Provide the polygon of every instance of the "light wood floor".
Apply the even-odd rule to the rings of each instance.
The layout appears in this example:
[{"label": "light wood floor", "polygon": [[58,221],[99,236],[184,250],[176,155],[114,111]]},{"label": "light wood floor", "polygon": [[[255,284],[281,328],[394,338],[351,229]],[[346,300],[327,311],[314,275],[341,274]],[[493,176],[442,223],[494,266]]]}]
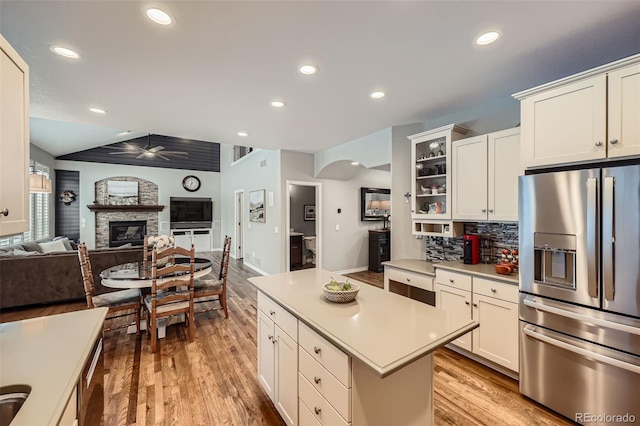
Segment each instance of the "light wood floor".
[{"label": "light wood floor", "polygon": [[[196,340],[189,344],[185,328],[178,325],[169,327],[166,339],[161,340],[159,353],[151,355],[147,336],[127,335],[124,329],[109,331],[105,335],[105,425],[133,425],[154,424],[177,425],[280,425],[284,424],[256,379],[257,348],[256,343],[256,290],[246,279],[257,274],[240,262],[231,259],[229,276],[229,319],[225,320],[219,311],[196,314]],[[435,352],[435,425],[502,425],[567,424],[571,423],[519,394],[517,382],[446,349]],[[0,323],[84,309],[84,302],[0,313]],[[378,275],[372,282],[382,281]],[[218,258],[220,254],[214,252],[213,257]]]}]

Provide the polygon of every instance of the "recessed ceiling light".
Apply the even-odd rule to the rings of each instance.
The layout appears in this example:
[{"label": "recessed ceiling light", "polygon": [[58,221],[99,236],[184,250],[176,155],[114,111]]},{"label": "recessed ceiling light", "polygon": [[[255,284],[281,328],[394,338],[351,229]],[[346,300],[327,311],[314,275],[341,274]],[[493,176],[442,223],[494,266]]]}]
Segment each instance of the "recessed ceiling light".
[{"label": "recessed ceiling light", "polygon": [[132,131],[130,130],[126,131],[124,131],[117,134],[116,136],[122,136],[127,135],[132,133]]},{"label": "recessed ceiling light", "polygon": [[101,108],[92,107],[88,109],[90,111],[97,114],[106,114],[107,112],[107,111]]},{"label": "recessed ceiling light", "polygon": [[385,95],[385,93],[380,91],[377,91],[370,94],[370,97],[374,99],[379,99],[384,97]]},{"label": "recessed ceiling light", "polygon": [[152,21],[160,25],[166,26],[172,23],[173,21],[172,17],[166,12],[160,9],[154,8],[148,8],[146,12],[147,17]]},{"label": "recessed ceiling light", "polygon": [[50,50],[55,53],[66,58],[73,59],[77,59],[81,56],[78,53],[68,48],[60,46],[55,45],[51,45],[53,46],[50,46]]},{"label": "recessed ceiling light", "polygon": [[241,132],[243,131],[239,132],[238,131],[237,135],[243,137],[247,137],[249,134],[246,132]]},{"label": "recessed ceiling light", "polygon": [[494,42],[500,37],[500,33],[496,31],[491,31],[483,34],[476,38],[476,44],[481,45],[486,45],[490,44]]},{"label": "recessed ceiling light", "polygon": [[271,105],[276,108],[281,108],[286,106],[286,103],[282,101],[273,101],[272,100]]},{"label": "recessed ceiling light", "polygon": [[356,166],[360,164],[359,162],[353,161],[352,160],[351,165]]},{"label": "recessed ceiling light", "polygon": [[304,65],[299,68],[300,73],[307,75],[311,75],[316,73],[318,71],[317,67],[316,67],[312,65]]}]

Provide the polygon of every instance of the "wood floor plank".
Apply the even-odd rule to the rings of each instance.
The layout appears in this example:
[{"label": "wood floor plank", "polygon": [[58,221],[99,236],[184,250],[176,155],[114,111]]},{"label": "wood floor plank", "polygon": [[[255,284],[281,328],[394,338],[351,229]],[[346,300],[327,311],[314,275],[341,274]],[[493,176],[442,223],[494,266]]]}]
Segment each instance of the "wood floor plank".
[{"label": "wood floor plank", "polygon": [[[257,375],[257,291],[246,279],[258,275],[241,262],[232,259],[229,266],[228,289],[229,318],[225,319],[220,310],[201,312],[219,306],[216,301],[196,305],[196,333],[194,342],[189,342],[185,327],[178,324],[168,327],[166,338],[161,340],[158,353],[151,354],[148,336],[143,332],[141,337],[126,334],[126,328],[105,332],[105,425],[169,425],[173,426],[212,425],[284,425],[284,422],[258,382]],[[439,349],[434,354],[434,408],[436,425],[567,425],[571,422],[519,394],[517,382],[448,349]],[[85,309],[84,301],[58,305],[0,312],[0,323]],[[364,270],[347,276],[379,287],[383,287],[383,274]],[[132,316],[110,321],[109,327],[124,325],[133,320]],[[220,253],[205,254],[214,259],[214,265],[219,264]]]}]

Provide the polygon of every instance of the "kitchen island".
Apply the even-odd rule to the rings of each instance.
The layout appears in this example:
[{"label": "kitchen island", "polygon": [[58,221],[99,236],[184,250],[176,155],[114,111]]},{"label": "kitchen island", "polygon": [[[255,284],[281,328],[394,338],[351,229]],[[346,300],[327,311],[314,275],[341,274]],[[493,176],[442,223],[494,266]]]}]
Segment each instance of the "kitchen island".
[{"label": "kitchen island", "polygon": [[343,282],[346,278],[318,268],[248,279],[258,288],[258,378],[287,424],[339,424],[366,425],[381,424],[425,425],[433,423],[433,351],[477,327],[476,322],[365,284],[360,284],[360,291],[355,301],[344,304],[331,303],[324,298],[322,286],[333,278]]},{"label": "kitchen island", "polygon": [[[0,324],[0,387],[20,385],[30,387],[30,392],[24,403],[11,423],[12,426],[29,425],[72,425],[77,418],[80,425],[99,424],[103,413],[82,413],[83,408],[75,403],[93,396],[88,392],[94,389],[96,382],[100,387],[95,395],[99,397],[103,395],[101,387],[103,370],[94,354],[101,354],[103,325],[108,309],[104,307],[81,311]],[[96,421],[88,421],[89,416],[93,416]]]}]

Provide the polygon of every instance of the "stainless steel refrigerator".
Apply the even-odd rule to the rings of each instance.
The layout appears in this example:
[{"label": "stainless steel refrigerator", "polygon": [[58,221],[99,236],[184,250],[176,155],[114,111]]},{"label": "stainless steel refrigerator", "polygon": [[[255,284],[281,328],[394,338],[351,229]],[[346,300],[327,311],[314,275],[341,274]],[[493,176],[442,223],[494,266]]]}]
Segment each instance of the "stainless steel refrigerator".
[{"label": "stainless steel refrigerator", "polygon": [[521,330],[520,391],[527,396],[579,423],[615,424],[631,417],[640,423],[640,167],[637,163],[631,165],[528,175],[520,178],[520,326]]}]

